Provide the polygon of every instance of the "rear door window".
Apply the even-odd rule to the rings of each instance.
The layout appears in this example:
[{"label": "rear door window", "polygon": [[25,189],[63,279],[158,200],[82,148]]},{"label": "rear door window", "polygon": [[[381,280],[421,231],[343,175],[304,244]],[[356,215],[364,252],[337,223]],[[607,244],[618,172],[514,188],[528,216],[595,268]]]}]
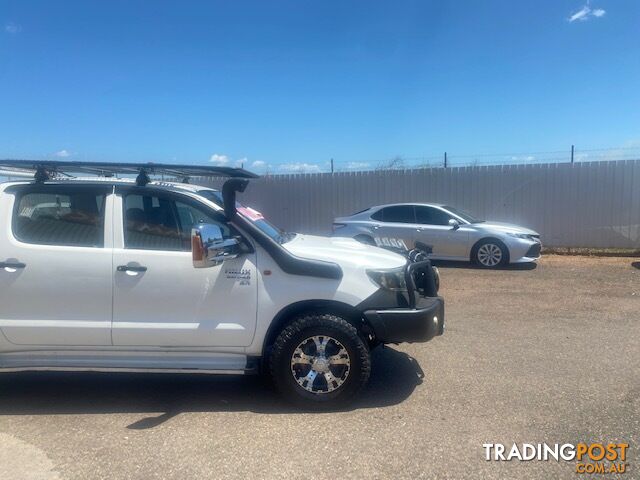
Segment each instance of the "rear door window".
[{"label": "rear door window", "polygon": [[380,221],[392,223],[415,223],[414,207],[405,205],[401,206],[394,206],[386,207],[375,213],[372,217],[373,218]]},{"label": "rear door window", "polygon": [[99,191],[89,188],[79,188],[60,186],[50,186],[44,185],[41,187],[25,189],[17,191],[12,228],[15,238],[24,243],[50,245],[89,247],[104,247],[104,208],[107,191]]}]

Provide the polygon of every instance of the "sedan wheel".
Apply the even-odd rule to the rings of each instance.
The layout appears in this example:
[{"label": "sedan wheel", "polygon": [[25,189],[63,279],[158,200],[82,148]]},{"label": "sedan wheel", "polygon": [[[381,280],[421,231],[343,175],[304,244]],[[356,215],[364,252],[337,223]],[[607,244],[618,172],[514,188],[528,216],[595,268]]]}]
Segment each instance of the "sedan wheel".
[{"label": "sedan wheel", "polygon": [[483,243],[477,250],[476,256],[477,262],[481,265],[485,267],[495,267],[503,263],[505,258],[505,254],[500,246],[494,243]]}]

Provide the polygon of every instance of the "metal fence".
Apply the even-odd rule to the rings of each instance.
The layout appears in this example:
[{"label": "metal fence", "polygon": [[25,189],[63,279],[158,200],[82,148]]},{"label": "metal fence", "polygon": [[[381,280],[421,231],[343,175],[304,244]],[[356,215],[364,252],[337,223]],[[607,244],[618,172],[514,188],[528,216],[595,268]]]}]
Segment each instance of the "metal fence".
[{"label": "metal fence", "polygon": [[578,163],[623,160],[634,160],[640,158],[640,145],[611,148],[586,149],[571,145],[565,149],[549,151],[538,151],[503,153],[480,153],[470,154],[454,152],[446,152],[416,156],[397,155],[387,158],[340,159],[334,158],[321,160],[311,158],[300,161],[290,161],[283,163],[256,161],[250,162],[244,159],[234,161],[223,155],[224,165],[244,166],[263,175],[297,174],[304,173],[322,173],[393,170],[479,166],[547,164],[552,163]]},{"label": "metal fence", "polygon": [[[483,166],[359,172],[349,172],[268,176],[251,182],[241,201],[261,211],[275,224],[287,230],[307,233],[328,234],[334,217],[348,215],[373,205],[397,202],[434,202],[452,205],[466,210],[482,218],[515,223],[540,231],[545,246],[559,247],[640,248],[640,160],[627,160],[580,163],[559,163],[520,165]],[[219,182],[208,182],[202,179],[196,183],[219,186]]]}]

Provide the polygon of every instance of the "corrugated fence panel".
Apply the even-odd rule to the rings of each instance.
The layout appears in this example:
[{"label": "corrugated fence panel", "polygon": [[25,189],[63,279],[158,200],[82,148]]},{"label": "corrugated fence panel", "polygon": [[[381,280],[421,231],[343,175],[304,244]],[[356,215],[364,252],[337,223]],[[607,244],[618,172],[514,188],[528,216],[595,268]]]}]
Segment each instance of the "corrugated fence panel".
[{"label": "corrugated fence panel", "polygon": [[[329,234],[334,217],[349,215],[373,205],[397,202],[435,202],[449,204],[491,220],[511,222],[530,227],[540,232],[546,246],[569,247],[640,248],[640,160],[629,161],[493,166],[361,172],[344,172],[332,174],[302,174],[269,176],[251,182],[246,192],[241,197],[243,202],[261,211],[275,224],[287,230],[318,234]],[[200,179],[196,183],[220,187],[220,181],[210,182]]]}]

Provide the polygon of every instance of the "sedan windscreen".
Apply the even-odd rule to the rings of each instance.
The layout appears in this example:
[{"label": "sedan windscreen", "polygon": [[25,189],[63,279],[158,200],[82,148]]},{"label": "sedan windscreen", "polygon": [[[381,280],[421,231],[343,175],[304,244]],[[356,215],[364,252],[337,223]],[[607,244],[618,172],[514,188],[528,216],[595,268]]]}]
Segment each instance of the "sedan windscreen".
[{"label": "sedan windscreen", "polygon": [[445,206],[441,208],[443,208],[454,214],[469,223],[481,223],[485,221],[474,217],[470,214],[467,212],[449,206]]}]

